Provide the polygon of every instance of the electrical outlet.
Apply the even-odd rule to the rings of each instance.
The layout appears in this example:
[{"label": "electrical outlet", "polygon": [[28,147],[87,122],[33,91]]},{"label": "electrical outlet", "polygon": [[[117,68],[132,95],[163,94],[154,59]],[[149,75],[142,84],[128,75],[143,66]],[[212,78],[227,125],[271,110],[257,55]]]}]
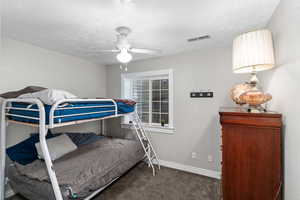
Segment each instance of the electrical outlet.
[{"label": "electrical outlet", "polygon": [[196,159],[197,157],[197,153],[196,152],[192,152],[192,154],[191,154],[193,159]]},{"label": "electrical outlet", "polygon": [[213,156],[212,155],[208,155],[208,162],[213,162]]}]

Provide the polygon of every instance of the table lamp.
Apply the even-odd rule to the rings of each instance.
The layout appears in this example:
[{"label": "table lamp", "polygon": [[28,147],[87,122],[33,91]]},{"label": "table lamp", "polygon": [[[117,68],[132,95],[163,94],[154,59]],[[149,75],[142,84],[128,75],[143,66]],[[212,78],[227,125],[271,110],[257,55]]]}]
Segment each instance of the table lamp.
[{"label": "table lamp", "polygon": [[269,70],[275,66],[274,51],[273,46],[272,35],[270,31],[266,29],[245,33],[239,36],[234,40],[233,45],[233,73],[251,73],[251,78],[249,83],[250,89],[246,91],[239,95],[240,101],[249,105],[249,111],[259,111],[264,110],[261,105],[272,99],[272,95],[264,93],[258,89],[259,81],[257,77],[257,72],[265,70]]}]

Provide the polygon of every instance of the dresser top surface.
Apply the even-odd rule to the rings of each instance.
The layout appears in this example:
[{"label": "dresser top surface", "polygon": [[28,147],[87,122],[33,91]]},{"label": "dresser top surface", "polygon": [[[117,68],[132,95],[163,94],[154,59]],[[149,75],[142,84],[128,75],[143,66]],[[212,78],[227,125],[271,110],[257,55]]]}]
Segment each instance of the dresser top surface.
[{"label": "dresser top surface", "polygon": [[220,115],[235,115],[250,116],[265,117],[269,117],[276,118],[276,117],[280,118],[283,116],[280,113],[271,111],[258,113],[252,113],[248,112],[246,108],[240,107],[221,107],[219,110]]}]

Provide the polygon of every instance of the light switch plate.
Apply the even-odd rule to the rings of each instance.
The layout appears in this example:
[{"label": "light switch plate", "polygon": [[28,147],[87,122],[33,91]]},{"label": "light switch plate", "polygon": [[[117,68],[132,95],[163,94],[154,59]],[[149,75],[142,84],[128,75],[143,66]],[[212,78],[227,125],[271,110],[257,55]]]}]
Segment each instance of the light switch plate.
[{"label": "light switch plate", "polygon": [[213,92],[191,92],[190,95],[191,98],[213,98],[214,95]]}]

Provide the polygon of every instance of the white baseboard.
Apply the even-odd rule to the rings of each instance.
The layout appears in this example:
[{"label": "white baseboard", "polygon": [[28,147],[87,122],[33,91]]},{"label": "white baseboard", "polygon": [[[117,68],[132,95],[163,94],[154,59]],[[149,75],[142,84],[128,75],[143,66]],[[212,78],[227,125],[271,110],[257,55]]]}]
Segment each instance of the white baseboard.
[{"label": "white baseboard", "polygon": [[[209,177],[217,179],[220,179],[221,175],[220,176],[220,172],[206,169],[194,167],[193,166],[185,165],[179,163],[173,162],[168,161],[160,160],[160,165],[166,167],[175,169],[192,173]],[[156,164],[158,163],[154,161],[154,164]]]}]

